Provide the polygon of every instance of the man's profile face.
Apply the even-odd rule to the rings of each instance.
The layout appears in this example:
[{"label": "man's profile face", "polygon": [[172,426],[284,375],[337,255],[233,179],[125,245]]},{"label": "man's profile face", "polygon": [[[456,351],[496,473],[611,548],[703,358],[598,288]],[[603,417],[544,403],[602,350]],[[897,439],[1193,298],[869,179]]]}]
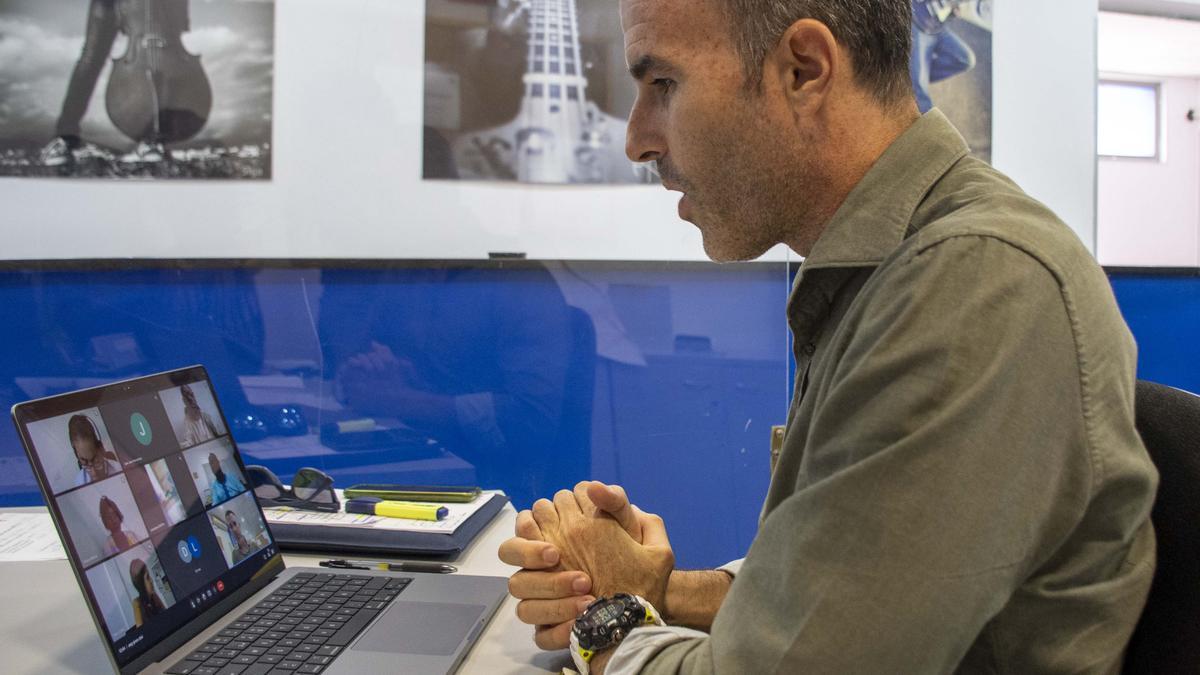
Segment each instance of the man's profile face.
[{"label": "man's profile face", "polygon": [[800,160],[795,153],[791,111],[779,89],[747,87],[741,58],[734,46],[720,0],[620,0],[627,63],[637,83],[638,96],[629,121],[627,153],[632,161],[657,161],[666,188],[684,193],[679,209],[680,217],[695,224],[701,231],[706,254],[718,261],[753,259],[784,238],[792,223],[784,198],[799,187],[794,177]]}]

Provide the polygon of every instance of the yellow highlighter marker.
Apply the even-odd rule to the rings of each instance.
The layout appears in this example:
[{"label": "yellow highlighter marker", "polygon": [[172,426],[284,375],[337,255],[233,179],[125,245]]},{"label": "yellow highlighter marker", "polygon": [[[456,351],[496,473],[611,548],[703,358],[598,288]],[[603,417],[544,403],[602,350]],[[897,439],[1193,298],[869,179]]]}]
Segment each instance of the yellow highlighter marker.
[{"label": "yellow highlighter marker", "polygon": [[346,512],[351,513],[360,513],[395,518],[401,518],[432,521],[442,520],[447,516],[449,511],[447,507],[434,504],[383,500],[376,497],[361,497],[346,501]]},{"label": "yellow highlighter marker", "polygon": [[448,507],[432,504],[392,501],[383,501],[375,506],[375,514],[388,517],[436,521],[445,518],[448,514]]}]

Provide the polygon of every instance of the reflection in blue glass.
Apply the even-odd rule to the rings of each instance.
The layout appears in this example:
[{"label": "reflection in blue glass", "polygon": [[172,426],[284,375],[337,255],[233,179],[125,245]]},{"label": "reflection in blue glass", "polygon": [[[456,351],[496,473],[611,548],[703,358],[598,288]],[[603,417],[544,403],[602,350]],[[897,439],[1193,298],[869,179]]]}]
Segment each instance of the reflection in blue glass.
[{"label": "reflection in blue glass", "polygon": [[[745,554],[767,486],[769,427],[784,422],[788,392],[788,338],[783,314],[789,282],[782,264],[505,263],[476,264],[204,266],[111,269],[37,268],[0,272],[0,304],[7,320],[0,329],[0,400],[4,405],[87,386],[199,363],[207,366],[230,428],[247,462],[264,464],[283,477],[306,465],[327,471],[341,488],[359,482],[477,485],[505,490],[520,508],[588,477],[623,484],[638,505],[665,518],[680,566],[712,566]],[[12,427],[0,427],[0,504],[38,503],[37,489]]]}]

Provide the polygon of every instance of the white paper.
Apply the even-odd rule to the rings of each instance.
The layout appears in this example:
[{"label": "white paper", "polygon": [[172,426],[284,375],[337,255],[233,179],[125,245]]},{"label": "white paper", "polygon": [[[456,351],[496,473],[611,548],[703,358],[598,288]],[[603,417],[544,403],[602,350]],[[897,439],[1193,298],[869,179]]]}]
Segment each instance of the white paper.
[{"label": "white paper", "polygon": [[59,560],[65,559],[66,555],[59,536],[48,513],[0,513],[0,562]]},{"label": "white paper", "polygon": [[471,503],[443,503],[449,512],[446,518],[438,521],[431,521],[340,512],[330,513],[281,507],[263,508],[269,524],[281,523],[320,526],[335,526],[403,532],[425,532],[451,534],[474,513],[491,500],[498,491],[485,491]]}]

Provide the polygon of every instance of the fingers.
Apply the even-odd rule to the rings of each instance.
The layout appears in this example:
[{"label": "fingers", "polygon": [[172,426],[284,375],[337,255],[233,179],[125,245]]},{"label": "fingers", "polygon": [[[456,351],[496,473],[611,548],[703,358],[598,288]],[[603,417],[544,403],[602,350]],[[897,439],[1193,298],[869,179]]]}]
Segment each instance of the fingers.
[{"label": "fingers", "polygon": [[[591,581],[586,573],[575,571],[558,571],[554,572],[523,570],[517,572],[511,576],[508,583],[509,593],[520,600],[537,599],[556,600],[561,599],[575,599],[591,591]],[[528,621],[528,623],[556,623],[567,619],[551,620]],[[567,618],[574,618],[574,614]]]},{"label": "fingers", "polygon": [[539,626],[535,629],[534,642],[541,649],[550,651],[568,648],[570,644],[570,636],[574,620],[555,625]]},{"label": "fingers", "polygon": [[642,525],[637,516],[640,511],[631,505],[623,488],[617,485],[609,486],[599,482],[591,482],[587,489],[588,498],[599,509],[608,513],[615,518],[632,538],[643,543],[644,536],[642,530]]},{"label": "fingers", "polygon": [[544,625],[553,625],[573,621],[596,598],[589,596],[584,596],[549,600],[541,600],[533,599],[520,601],[517,606],[517,618],[524,623],[537,626]]},{"label": "fingers", "polygon": [[646,514],[635,506],[632,509],[636,512],[638,519],[642,525],[642,544],[649,547],[663,547],[670,548],[670,544],[668,539],[664,521],[658,515],[652,514]]},{"label": "fingers", "polygon": [[542,531],[551,530],[557,530],[559,519],[555,504],[546,499],[542,498],[535,501],[532,507],[532,513],[536,523]]},{"label": "fingers", "polygon": [[597,510],[597,508],[588,495],[588,490],[594,481],[581,481],[574,486],[573,493],[576,500],[584,514],[588,516],[594,516]]},{"label": "fingers", "polygon": [[397,357],[393,353],[389,346],[380,343],[376,341],[371,341],[371,352],[377,355],[382,359],[393,361],[398,361]]},{"label": "fingers", "polygon": [[557,492],[554,496],[554,500],[553,504],[557,511],[560,519],[575,516],[582,516],[584,512],[576,498],[574,492],[566,489]]},{"label": "fingers", "polygon": [[498,553],[502,562],[518,567],[534,570],[546,569],[558,564],[559,560],[559,553],[555,547],[546,542],[530,540],[522,537],[515,537],[505,541],[500,545]]},{"label": "fingers", "polygon": [[532,511],[528,510],[523,510],[518,513],[516,523],[515,534],[519,537],[531,540],[544,540],[541,530],[533,516]]}]

